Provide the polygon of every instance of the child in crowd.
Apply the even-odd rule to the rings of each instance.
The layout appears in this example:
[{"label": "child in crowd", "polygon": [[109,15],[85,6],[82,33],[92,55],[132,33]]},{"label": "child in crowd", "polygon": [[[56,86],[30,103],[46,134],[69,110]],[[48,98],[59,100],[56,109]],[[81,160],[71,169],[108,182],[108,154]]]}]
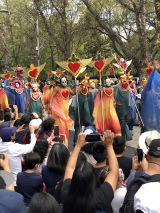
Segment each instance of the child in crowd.
[{"label": "child in crowd", "polygon": [[22,194],[24,198],[24,201],[27,207],[29,205],[30,201],[35,193],[41,191],[43,187],[43,183],[41,175],[35,173],[35,171],[40,161],[40,157],[38,153],[30,153],[24,156],[24,165],[26,170],[23,172],[18,173],[17,178],[17,182],[18,192]]}]

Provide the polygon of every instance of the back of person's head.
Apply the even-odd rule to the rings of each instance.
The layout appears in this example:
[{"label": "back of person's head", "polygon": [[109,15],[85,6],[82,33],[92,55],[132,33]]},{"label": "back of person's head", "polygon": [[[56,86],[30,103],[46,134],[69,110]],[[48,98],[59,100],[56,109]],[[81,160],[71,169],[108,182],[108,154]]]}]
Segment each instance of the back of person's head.
[{"label": "back of person's head", "polygon": [[104,162],[106,160],[106,156],[107,152],[106,154],[106,149],[105,145],[101,142],[96,142],[93,146],[93,152],[92,150],[93,154],[93,158],[98,162]]},{"label": "back of person's head", "polygon": [[40,163],[40,164],[43,163],[44,160],[47,154],[48,149],[49,145],[48,146],[48,141],[44,139],[38,139],[36,142],[35,146],[34,147],[33,151],[39,154],[41,158]]},{"label": "back of person's head", "polygon": [[29,153],[24,156],[24,162],[25,168],[30,170],[35,168],[36,165],[40,163],[40,157],[38,153],[34,152],[30,153]]},{"label": "back of person's head", "polygon": [[14,123],[14,126],[17,127],[20,125],[20,119],[16,119]]},{"label": "back of person's head", "polygon": [[9,108],[5,108],[4,111],[4,113],[9,112],[10,112],[10,109]]},{"label": "back of person's head", "polygon": [[152,139],[150,146],[149,144],[149,148],[148,153],[147,153],[151,160],[152,157],[152,161],[160,161],[160,139],[154,139],[153,141]]},{"label": "back of person's head", "polygon": [[10,190],[2,189],[0,191],[1,195],[0,200],[0,212],[3,213],[26,213],[26,208],[24,203],[24,199],[22,195],[21,194]]},{"label": "back of person's head", "polygon": [[115,154],[122,154],[125,150],[125,139],[121,136],[116,136],[114,139],[113,143],[113,147]]},{"label": "back of person's head", "polygon": [[0,119],[1,121],[4,120],[4,112],[1,108],[0,110]]},{"label": "back of person's head", "polygon": [[59,213],[61,212],[60,207],[58,203],[53,196],[48,193],[44,192],[40,192],[38,193],[37,193],[33,196],[29,205],[29,208],[27,213]]},{"label": "back of person's head", "polygon": [[30,121],[32,120],[32,116],[29,114],[27,113],[23,115],[22,116],[20,119],[20,125],[26,124],[24,125],[29,125]]},{"label": "back of person's head", "polygon": [[10,121],[11,119],[11,113],[10,112],[6,112],[5,114],[4,112],[4,121]]},{"label": "back of person's head", "polygon": [[85,155],[81,152],[80,151],[77,159],[76,166],[77,167],[78,167],[82,165],[83,163],[87,162],[87,159]]},{"label": "back of person's head", "polygon": [[43,131],[52,131],[54,128],[55,120],[54,119],[50,117],[50,118],[45,119],[42,123],[42,127]]},{"label": "back of person's head", "polygon": [[75,168],[71,182],[71,183],[67,198],[66,199],[64,202],[64,212],[67,213],[73,212],[76,213],[90,213],[95,212],[95,195],[96,183],[96,179],[93,166],[89,163],[88,162],[84,162],[81,166]]},{"label": "back of person's head", "polygon": [[47,162],[47,167],[50,169],[56,170],[58,172],[63,174],[65,170],[69,157],[70,156],[69,151],[65,145],[61,143],[55,143],[52,147],[49,154]]}]

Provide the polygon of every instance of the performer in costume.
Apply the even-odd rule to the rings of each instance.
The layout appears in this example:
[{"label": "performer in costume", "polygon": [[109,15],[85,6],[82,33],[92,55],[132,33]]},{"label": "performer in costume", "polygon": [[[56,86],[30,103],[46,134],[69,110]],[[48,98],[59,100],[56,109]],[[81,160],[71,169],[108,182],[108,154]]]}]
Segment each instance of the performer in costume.
[{"label": "performer in costume", "polygon": [[89,83],[88,80],[89,78],[86,74],[84,78],[79,85],[77,94],[74,98],[73,100],[75,103],[75,109],[74,126],[75,131],[74,140],[74,144],[76,143],[78,135],[82,130],[82,126],[90,126],[92,122],[91,117],[90,108],[89,103],[93,105],[95,103],[92,101],[88,102]]},{"label": "performer in costume", "polygon": [[17,105],[18,109],[18,113],[24,113],[25,109],[25,98],[22,87],[22,82],[19,80],[14,80],[13,83],[13,87],[9,87],[13,90],[14,90],[15,94],[15,105]]},{"label": "performer in costume", "polygon": [[102,87],[100,88],[98,93],[94,101],[94,110],[93,115],[95,118],[95,124],[96,128],[99,133],[103,134],[106,129],[110,129],[113,133],[114,131],[115,136],[117,136],[121,135],[121,128],[117,114],[115,110],[114,103],[115,105],[113,88],[111,85],[111,81],[108,77],[106,80],[106,84]]},{"label": "performer in costume", "polygon": [[43,105],[42,94],[39,89],[39,84],[37,82],[33,82],[29,84],[29,87],[31,87],[30,97],[29,97],[26,108],[29,113],[33,113],[34,112],[40,114],[38,115],[42,117],[42,111]]},{"label": "performer in costume", "polygon": [[69,116],[69,98],[70,94],[74,94],[74,93],[67,85],[67,76],[66,72],[63,72],[62,74],[59,72],[55,72],[51,78],[51,80],[55,80],[55,84],[53,90],[50,100],[50,104],[52,115],[52,116],[55,120],[55,125],[59,126],[59,131],[61,134],[65,134],[69,139],[69,130],[70,129],[67,129],[73,125],[73,121],[72,120]]},{"label": "performer in costume", "polygon": [[7,94],[6,93],[4,89],[4,84],[2,79],[0,79],[0,101],[1,109],[4,110],[4,109],[9,107]]},{"label": "performer in costume", "polygon": [[160,64],[157,62],[159,61],[154,61],[154,68],[151,73],[143,90],[141,96],[141,114],[145,129],[145,131],[155,130],[160,131],[160,89],[160,74],[159,72],[160,68]]},{"label": "performer in costume", "polygon": [[130,132],[133,137],[133,129],[134,123],[136,119],[136,96],[137,92],[136,87],[136,81],[132,80],[131,79],[130,87],[131,91],[130,89],[131,93],[131,106],[130,110],[128,114],[128,120],[127,124]]},{"label": "performer in costume", "polygon": [[127,125],[127,123],[128,117],[127,117],[130,110],[131,104],[131,95],[129,83],[129,76],[124,74],[124,72],[123,71],[121,77],[120,75],[120,80],[118,84],[114,86],[114,97],[117,104],[116,105],[116,110],[120,123],[121,127],[122,135],[123,136],[125,140],[131,140],[132,138],[131,133],[130,135],[129,129]]}]

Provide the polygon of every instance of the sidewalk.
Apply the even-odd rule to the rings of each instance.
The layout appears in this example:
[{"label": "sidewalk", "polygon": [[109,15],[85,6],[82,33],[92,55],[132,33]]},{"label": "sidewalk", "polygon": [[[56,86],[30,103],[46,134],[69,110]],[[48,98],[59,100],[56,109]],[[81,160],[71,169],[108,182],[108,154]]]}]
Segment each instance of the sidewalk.
[{"label": "sidewalk", "polygon": [[133,134],[135,134],[131,137],[134,138],[130,141],[126,142],[126,145],[130,147],[137,148],[138,141],[140,134],[140,127],[136,126],[134,126],[133,130]]}]

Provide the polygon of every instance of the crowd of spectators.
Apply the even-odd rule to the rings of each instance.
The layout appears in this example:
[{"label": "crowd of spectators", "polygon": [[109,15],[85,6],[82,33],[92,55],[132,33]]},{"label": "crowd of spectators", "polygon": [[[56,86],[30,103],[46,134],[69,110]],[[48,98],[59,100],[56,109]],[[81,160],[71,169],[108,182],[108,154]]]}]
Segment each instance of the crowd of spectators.
[{"label": "crowd of spectators", "polygon": [[[134,179],[136,170],[142,170],[144,176],[150,176],[156,174],[160,174],[159,166],[160,152],[159,147],[160,141],[160,137],[151,139],[145,148],[149,150],[143,157],[142,162],[138,162],[137,155],[132,158],[124,156],[126,148],[125,141],[122,136],[115,137],[113,131],[106,130],[103,136],[99,140],[89,144],[86,140],[86,133],[79,133],[75,148],[69,151],[67,138],[64,135],[54,136],[54,124],[55,122],[53,118],[46,118],[43,122],[36,113],[28,114],[18,114],[17,106],[14,104],[12,109],[8,108],[0,111],[0,187],[0,212],[25,213],[23,212],[33,213],[37,212],[42,213],[101,213],[118,213],[123,203],[127,190]],[[135,212],[137,211],[145,212],[141,205],[134,203]],[[137,203],[141,202],[137,194],[136,194]]]}]

